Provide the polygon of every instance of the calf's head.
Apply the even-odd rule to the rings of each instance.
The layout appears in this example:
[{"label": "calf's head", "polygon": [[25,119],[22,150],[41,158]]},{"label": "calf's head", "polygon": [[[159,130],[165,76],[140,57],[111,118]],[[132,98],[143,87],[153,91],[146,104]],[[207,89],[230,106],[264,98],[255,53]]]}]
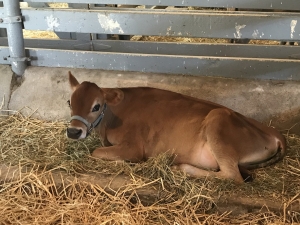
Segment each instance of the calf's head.
[{"label": "calf's head", "polygon": [[69,71],[69,81],[72,92],[71,98],[68,102],[70,107],[71,113],[71,119],[69,127],[67,129],[67,137],[74,139],[79,139],[86,138],[91,131],[99,124],[104,116],[107,107],[117,105],[122,101],[124,97],[124,93],[119,89],[104,89],[99,88],[96,84],[90,82],[86,82],[79,83],[75,77]]}]

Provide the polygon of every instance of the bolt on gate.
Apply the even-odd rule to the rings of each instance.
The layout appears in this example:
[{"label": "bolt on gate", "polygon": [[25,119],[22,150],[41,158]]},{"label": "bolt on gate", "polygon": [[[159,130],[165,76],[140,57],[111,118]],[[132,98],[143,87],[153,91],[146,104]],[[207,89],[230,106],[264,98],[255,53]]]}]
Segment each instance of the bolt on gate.
[{"label": "bolt on gate", "polygon": [[[0,12],[0,64],[11,64],[14,72],[18,75],[23,75],[26,65],[36,66],[80,68],[125,71],[134,71],[171,74],[196,75],[241,78],[290,80],[300,80],[300,46],[294,45],[283,45],[285,43],[297,44],[300,40],[300,7],[299,0],[284,1],[280,0],[211,0],[207,1],[191,0],[58,0],[54,2],[68,3],[69,8],[52,8],[47,4],[54,0],[4,0]],[[136,36],[152,36],[198,38],[233,40],[222,43],[197,43],[146,41],[134,41],[129,38]],[[53,31],[59,36],[59,40],[41,39],[24,39],[22,29],[28,30]],[[282,45],[253,44],[248,44],[249,40],[276,41]]]}]

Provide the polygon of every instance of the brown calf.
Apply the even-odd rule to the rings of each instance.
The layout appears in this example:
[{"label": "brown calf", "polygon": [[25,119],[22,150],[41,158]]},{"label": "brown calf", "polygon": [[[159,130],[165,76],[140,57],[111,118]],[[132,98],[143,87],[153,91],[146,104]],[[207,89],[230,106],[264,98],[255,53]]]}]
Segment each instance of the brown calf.
[{"label": "brown calf", "polygon": [[99,88],[96,84],[88,82],[79,83],[69,71],[69,81],[73,92],[70,102],[71,114],[72,118],[67,133],[68,137],[74,139],[85,138],[93,128],[98,132],[104,147],[98,148],[91,154],[95,157],[112,160],[126,160],[134,162],[142,161],[166,151],[171,151],[175,156],[174,165],[188,174],[195,177],[212,176],[231,179],[237,182],[243,182],[243,175],[250,169],[267,166],[283,158],[286,152],[286,145],[284,137],[276,130],[225,107],[214,103],[155,88]]}]

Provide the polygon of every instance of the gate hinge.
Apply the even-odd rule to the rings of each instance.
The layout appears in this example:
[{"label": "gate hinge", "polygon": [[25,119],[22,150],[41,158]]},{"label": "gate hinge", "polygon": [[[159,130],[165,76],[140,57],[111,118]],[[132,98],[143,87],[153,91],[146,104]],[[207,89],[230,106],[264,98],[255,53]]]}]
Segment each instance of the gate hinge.
[{"label": "gate hinge", "polygon": [[22,16],[13,16],[11,17],[6,17],[0,18],[0,23],[10,24],[14,23],[18,23],[22,22]]}]

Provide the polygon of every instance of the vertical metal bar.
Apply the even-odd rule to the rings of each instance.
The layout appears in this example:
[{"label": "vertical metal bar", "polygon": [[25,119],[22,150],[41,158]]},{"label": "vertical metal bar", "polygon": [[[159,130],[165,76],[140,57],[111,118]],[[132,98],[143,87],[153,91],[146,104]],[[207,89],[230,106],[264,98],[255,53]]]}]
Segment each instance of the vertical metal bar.
[{"label": "vertical metal bar", "polygon": [[[11,22],[7,24],[7,33],[11,64],[12,68],[12,70],[15,74],[19,76],[23,75],[27,65],[26,66],[25,55],[24,40],[22,28],[22,23],[20,22],[15,22],[12,20]],[[18,16],[21,16],[21,13],[19,0],[3,0],[6,17],[11,18]]]},{"label": "vertical metal bar", "polygon": [[[7,37],[7,33],[6,28],[0,28],[0,37]],[[0,7],[3,7],[3,3],[4,2],[0,1]]]}]

